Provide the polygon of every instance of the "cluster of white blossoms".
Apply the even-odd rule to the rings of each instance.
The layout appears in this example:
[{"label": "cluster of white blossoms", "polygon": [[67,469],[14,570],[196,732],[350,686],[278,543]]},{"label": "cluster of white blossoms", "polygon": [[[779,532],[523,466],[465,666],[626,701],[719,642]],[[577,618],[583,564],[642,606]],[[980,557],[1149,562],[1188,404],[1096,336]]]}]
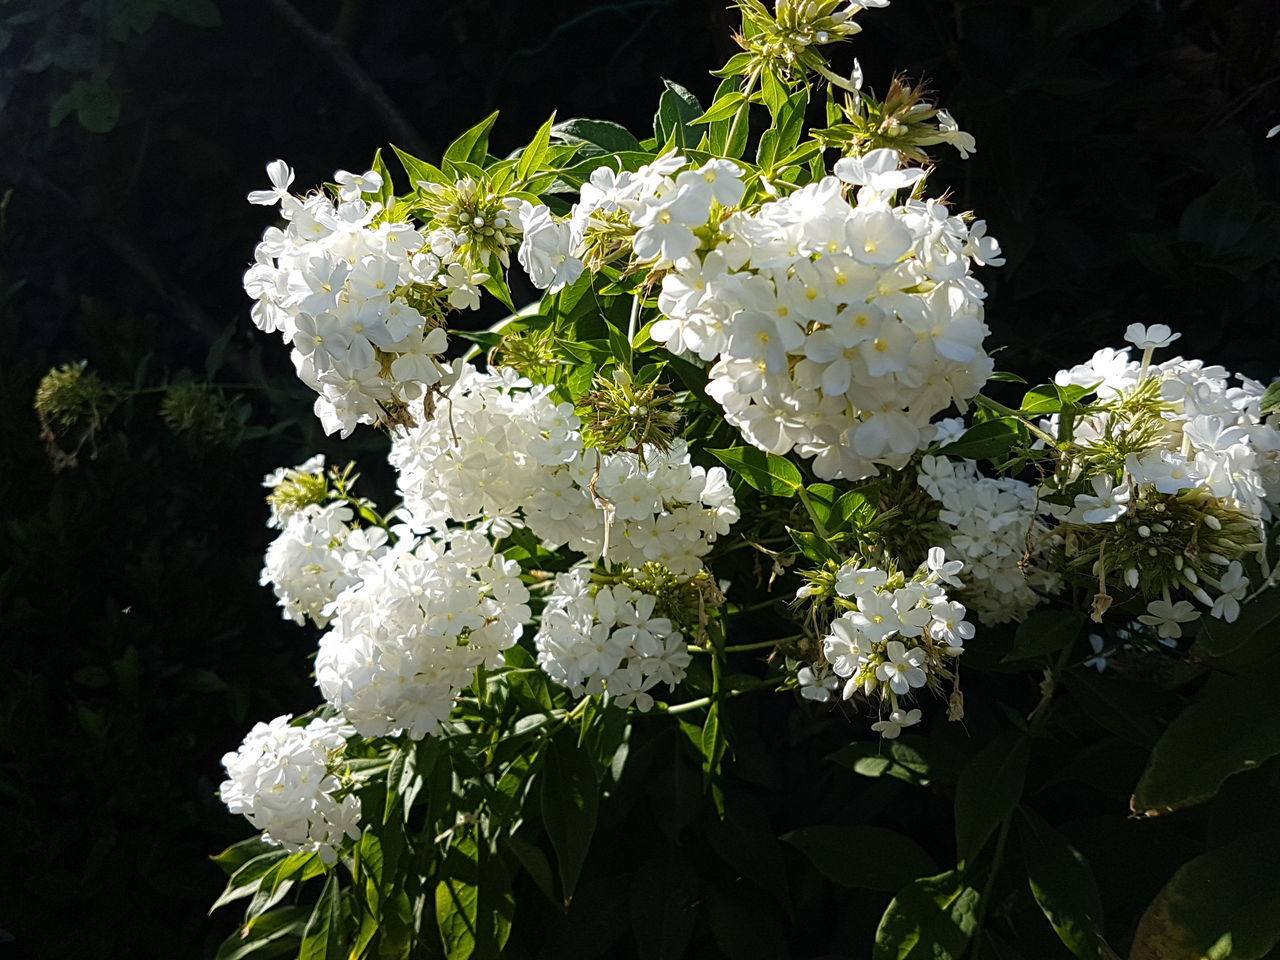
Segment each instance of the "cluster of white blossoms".
[{"label": "cluster of white blossoms", "polygon": [[[1239,374],[1235,386],[1226,368],[1177,357],[1159,364],[1150,362],[1153,350],[1171,345],[1180,336],[1164,325],[1131,324],[1125,337],[1144,353],[1141,360],[1130,360],[1129,349],[1097,351],[1088,362],[1057,373],[1056,383],[1096,386],[1099,399],[1119,408],[1119,423],[1125,420],[1124,402],[1147,387],[1165,427],[1145,451],[1129,454],[1124,465],[1126,482],[1151,485],[1165,495],[1199,487],[1258,520],[1271,520],[1280,504],[1280,431],[1259,413],[1265,385]],[[1118,416],[1104,412],[1082,419],[1075,427],[1075,440],[1086,444],[1107,439]],[[1104,507],[1111,520],[1122,514],[1127,491],[1118,489],[1080,498],[1077,520],[1086,512]]]},{"label": "cluster of white blossoms", "polygon": [[574,696],[607,694],[614,705],[648,711],[654,702],[649,690],[661,682],[672,688],[683,679],[691,659],[683,634],[676,629],[669,618],[654,616],[656,597],[622,584],[592,585],[590,568],[581,567],[557,576],[553,593],[549,597],[535,641],[538,662],[550,677],[568,688]]},{"label": "cluster of white blossoms", "polygon": [[[1227,369],[1179,357],[1155,365],[1153,352],[1179,338],[1168,326],[1132,324],[1125,338],[1143,353],[1140,360],[1131,359],[1129,350],[1100,349],[1088,362],[1057,373],[1056,383],[1096,388],[1102,408],[1076,421],[1072,440],[1086,452],[1074,465],[1075,479],[1086,480],[1089,492],[1076,494],[1072,506],[1057,513],[1078,541],[1095,535],[1102,544],[1091,572],[1102,577],[1114,569],[1127,587],[1151,598],[1139,620],[1166,638],[1179,638],[1183,624],[1199,619],[1202,612],[1182,593],[1201,604],[1213,615],[1233,622],[1251,585],[1244,564],[1250,554],[1262,554],[1263,524],[1274,517],[1280,504],[1280,432],[1260,414],[1264,385],[1239,375],[1235,386]],[[1045,426],[1056,430],[1056,417]]]},{"label": "cluster of white blossoms", "polygon": [[1056,592],[1060,579],[1043,568],[1033,566],[1025,570],[1019,563],[1025,556],[1038,557],[1047,541],[1049,528],[1040,515],[1036,487],[1013,477],[982,477],[972,461],[953,461],[944,456],[924,456],[916,479],[922,488],[940,504],[938,520],[950,530],[947,552],[964,560],[964,599],[985,623],[995,624],[1022,619],[1048,594]]},{"label": "cluster of white blossoms", "polygon": [[503,664],[502,652],[517,642],[530,615],[529,596],[516,563],[495,552],[489,540],[481,532],[459,530],[441,539],[404,537],[380,557],[364,561],[355,571],[359,582],[345,590],[333,604],[331,626],[321,640],[315,666],[316,681],[325,699],[340,711],[362,736],[394,735],[403,730],[416,740],[436,732],[452,711],[454,696],[471,682],[479,665],[497,668]]},{"label": "cluster of white blossoms", "polygon": [[549,387],[534,386],[507,368],[486,374],[464,364],[457,380],[438,401],[435,418],[395,432],[390,461],[397,470],[406,519],[417,531],[444,530],[452,523],[480,522],[500,537],[515,527],[528,527],[550,550],[566,546],[587,556],[634,567],[657,561],[679,575],[695,574],[716,537],[726,534],[740,515],[724,469],[693,466],[685,443],[677,442],[664,452],[648,446],[640,453],[625,451],[604,454],[586,447],[571,404],[554,402]]},{"label": "cluster of white blossoms", "polygon": [[[749,443],[779,455],[792,450],[814,459],[814,470],[822,479],[857,479],[878,473],[878,465],[900,468],[935,436],[931,418],[976,394],[994,368],[984,350],[983,287],[971,274],[972,264],[1000,265],[999,248],[980,221],[971,226],[937,200],[895,200],[899,191],[918,188],[926,176],[921,168],[899,169],[900,154],[886,149],[836,162],[835,175],[752,209],[738,209],[746,193],[739,166],[719,158],[695,167],[679,154],[668,154],[632,173],[601,166],[582,186],[579,201],[563,223],[543,214],[536,234],[526,233],[520,256],[535,283],[547,289],[568,283],[582,271],[582,257],[607,258],[628,243],[632,259],[664,274],[658,304],[664,316],[651,326],[651,337],[675,352],[713,362],[708,390]],[[845,196],[856,185],[855,203]]]},{"label": "cluster of white blossoms", "polygon": [[266,551],[260,583],[273,589],[285,617],[301,625],[308,619],[323,628],[330,619],[329,605],[346,589],[358,581],[357,568],[366,560],[379,558],[386,550],[387,532],[379,527],[361,528],[353,522],[353,510],[341,501],[325,505],[312,504],[291,512],[278,535]]},{"label": "cluster of white blossoms", "polygon": [[[414,401],[442,378],[447,336],[437,320],[419,310],[430,303],[457,309],[475,309],[480,303],[480,284],[489,279],[460,254],[465,241],[451,227],[420,228],[411,222],[393,221],[381,203],[368,197],[383,190],[383,176],[372,170],[358,176],[341,170],[334,176],[340,186],[336,199],[319,190],[301,198],[288,192],[295,173],[281,160],[267,165],[273,189],[250,193],[251,203],[279,205],[284,227],[269,226],[255,250],[255,261],[244,276],[244,290],[257,301],[252,311],[253,322],[265,332],[277,332],[290,347],[297,375],[318,393],[314,408],[327,433],[349,434],[357,424],[380,421],[389,406]],[[510,212],[499,211],[502,236],[510,230]]]},{"label": "cluster of white blossoms", "polygon": [[947,560],[944,549],[935,546],[911,578],[853,561],[846,561],[835,575],[834,590],[837,606],[846,610],[830,624],[830,632],[822,641],[823,662],[809,669],[801,680],[809,699],[827,700],[837,685],[829,681],[829,673],[843,680],[842,697],[848,700],[859,692],[889,708],[889,718],[877,721],[872,728],[890,740],[921,718],[920,710],[907,709],[901,701],[922,688],[940,689],[941,683],[954,677],[946,662],[962,654],[964,642],[975,635],[975,627],[966,620],[966,606],[948,597],[946,586],[961,588],[962,560]]},{"label": "cluster of white blossoms", "polygon": [[291,716],[285,714],[267,723],[256,723],[236,752],[224,754],[222,763],[229,777],[220,785],[220,797],[232,813],[243,814],[267,842],[281,845],[291,852],[318,851],[326,864],[336,861],[335,847],[346,838],[359,839],[361,807],[358,797],[342,790],[346,786],[337,773],[346,741],[355,731],[339,719],[314,719],[304,726],[290,726]]}]

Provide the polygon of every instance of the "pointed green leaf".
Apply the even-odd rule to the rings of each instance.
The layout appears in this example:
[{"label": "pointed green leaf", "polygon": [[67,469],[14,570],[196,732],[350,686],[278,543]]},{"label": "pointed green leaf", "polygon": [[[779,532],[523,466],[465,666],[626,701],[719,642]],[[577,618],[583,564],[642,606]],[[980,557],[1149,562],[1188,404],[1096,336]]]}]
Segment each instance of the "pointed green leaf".
[{"label": "pointed green leaf", "polygon": [[1009,730],[989,743],[963,767],[957,784],[955,799],[955,821],[958,859],[962,862],[971,863],[1003,821],[1012,815],[1022,795],[1030,744],[1029,738],[1020,731]]},{"label": "pointed green leaf", "polygon": [[558,870],[566,902],[571,898],[589,849],[596,825],[599,796],[595,767],[585,750],[579,749],[567,736],[554,739],[545,750],[541,780],[540,804],[545,828],[556,854]]},{"label": "pointed green leaf", "polygon": [[1101,955],[1103,910],[1100,896],[1092,871],[1081,855],[1057,832],[1030,810],[1024,809],[1018,814],[1018,830],[1029,883],[1033,896],[1061,940],[1081,960],[1098,960]]},{"label": "pointed green leaf", "polygon": [[918,879],[902,889],[886,910],[877,929],[871,960],[959,960],[965,952],[977,925],[978,891],[964,884],[958,872],[953,870],[936,876]]},{"label": "pointed green leaf", "polygon": [[720,449],[711,449],[707,451],[740,476],[754,488],[769,495],[793,497],[803,485],[803,478],[798,468],[787,459],[752,447],[735,447]]},{"label": "pointed green leaf", "polygon": [[834,882],[846,887],[896,892],[917,878],[935,874],[938,867],[915,841],[891,830],[872,826],[823,826],[805,827],[786,834],[780,838],[804,854],[818,871]]}]

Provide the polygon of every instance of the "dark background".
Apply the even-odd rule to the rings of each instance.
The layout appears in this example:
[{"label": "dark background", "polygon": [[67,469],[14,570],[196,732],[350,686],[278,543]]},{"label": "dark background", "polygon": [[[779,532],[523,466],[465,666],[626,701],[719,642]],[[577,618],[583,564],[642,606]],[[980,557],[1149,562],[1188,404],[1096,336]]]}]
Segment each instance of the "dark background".
[{"label": "dark background", "polygon": [[[391,500],[378,434],[365,429],[343,445],[323,439],[280,345],[252,329],[239,278],[271,213],[243,202],[246,191],[267,185],[262,165],[281,156],[297,169],[299,190],[326,179],[336,167],[365,170],[375,148],[390,141],[430,159],[455,135],[497,106],[496,152],[523,144],[547,115],[609,117],[645,137],[664,76],[708,98],[716,82],[706,74],[731,54],[731,18],[718,0],[339,2],[252,0],[13,0],[0,3],[0,401],[0,654],[0,807],[7,855],[0,886],[0,925],[16,938],[10,954],[37,957],[193,957],[210,954],[233,920],[204,915],[222,880],[206,857],[250,832],[215,800],[220,758],[255,721],[315,705],[308,660],[315,637],[281,620],[269,591],[256,586],[266,532],[260,475],[320,450],[368,468],[363,492]],[[1269,0],[898,0],[891,9],[863,13],[865,32],[836,56],[840,68],[856,53],[872,88],[882,92],[894,70],[927,81],[979,145],[969,162],[941,147],[938,183],[987,220],[1010,262],[982,273],[999,366],[1033,377],[1082,360],[1134,321],[1167,323],[1184,332],[1183,349],[1268,380],[1276,374],[1280,139],[1263,139],[1280,120],[1280,6]],[[87,358],[104,381],[150,388],[185,379],[224,382],[222,420],[201,431],[172,432],[159,418],[160,391],[119,403],[69,471],[51,471],[30,401],[49,365]]]}]

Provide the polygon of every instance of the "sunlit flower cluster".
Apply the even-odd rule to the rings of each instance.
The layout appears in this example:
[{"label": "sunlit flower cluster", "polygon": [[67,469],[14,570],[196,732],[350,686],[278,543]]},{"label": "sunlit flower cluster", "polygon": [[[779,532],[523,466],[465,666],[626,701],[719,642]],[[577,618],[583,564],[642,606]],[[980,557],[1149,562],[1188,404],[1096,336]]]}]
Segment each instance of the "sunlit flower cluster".
[{"label": "sunlit flower cluster", "polygon": [[[900,168],[897,152],[877,149],[864,158],[840,160],[834,175],[753,209],[735,210],[744,195],[739,169],[729,161],[713,161],[693,169],[679,156],[669,156],[633,175],[601,170],[585,188],[575,219],[587,208],[588,236],[618,231],[621,217],[632,232],[633,258],[664,270],[659,305],[664,315],[650,333],[674,352],[712,362],[708,391],[751,444],[779,455],[793,450],[812,459],[818,477],[856,479],[876,474],[880,466],[900,468],[935,436],[930,420],[941,411],[974,395],[994,368],[984,350],[983,287],[971,274],[972,264],[1001,263],[998,244],[938,201],[915,199],[926,171]],[[898,202],[900,191],[910,191],[913,198]]]},{"label": "sunlit flower cluster", "polygon": [[[1280,433],[1260,415],[1264,385],[1240,376],[1234,386],[1225,368],[1179,357],[1156,364],[1152,354],[1179,338],[1168,326],[1132,324],[1125,336],[1142,354],[1140,360],[1131,359],[1129,350],[1100,349],[1087,363],[1059,372],[1056,383],[1096,389],[1100,405],[1073,424],[1074,451],[1065,472],[1046,485],[1048,492],[1062,491],[1071,501],[1059,509],[1068,567],[1097,580],[1099,598],[1127,590],[1137,592],[1148,604],[1139,620],[1166,638],[1179,638],[1184,624],[1197,620],[1206,609],[1214,616],[1234,621],[1251,584],[1245,567],[1263,548],[1263,523],[1274,516],[1280,492]],[[1057,416],[1044,425],[1057,430]]]},{"label": "sunlit flower cluster", "polygon": [[535,387],[506,369],[486,374],[464,366],[457,382],[439,402],[435,418],[396,432],[390,458],[398,473],[406,520],[420,531],[446,529],[451,524],[477,521],[500,536],[517,527],[527,527],[551,549],[566,546],[591,558],[637,567],[657,561],[678,574],[695,574],[712,543],[739,518],[736,503],[723,468],[693,466],[686,445],[680,441],[664,452],[654,448],[605,454],[584,447],[579,420],[568,403],[555,403],[547,387]]},{"label": "sunlit flower cluster", "polygon": [[[845,611],[831,622],[828,635],[822,640],[822,662],[809,668],[801,679],[802,692],[811,699],[825,700],[838,688],[846,701],[859,694],[877,704],[878,711],[888,710],[888,718],[878,720],[873,728],[890,740],[922,717],[920,711],[906,706],[922,688],[937,692],[955,676],[948,663],[963,653],[964,642],[975,635],[975,628],[966,618],[966,606],[949,598],[947,588],[961,589],[963,561],[947,559],[943,549],[935,546],[911,577],[851,560],[844,563],[835,574],[833,588],[835,605]],[[832,683],[828,678],[833,674],[843,683]]]},{"label": "sunlit flower cluster", "polygon": [[355,571],[359,582],[340,595],[333,607],[331,628],[321,639],[315,667],[317,683],[325,699],[339,710],[362,736],[380,736],[405,731],[415,740],[435,733],[452,710],[455,694],[470,683],[478,665],[502,666],[502,651],[516,644],[530,615],[528,591],[520,579],[518,565],[495,553],[488,539],[476,531],[459,531],[446,538],[403,539],[381,557],[364,561]]},{"label": "sunlit flower cluster", "polygon": [[324,505],[312,504],[290,513],[279,534],[267,548],[260,584],[272,587],[282,609],[282,615],[302,625],[308,618],[318,626],[324,627],[330,619],[329,606],[341,592],[358,581],[356,570],[363,561],[380,557],[386,548],[387,532],[379,527],[362,528],[355,524],[352,508],[341,501]]},{"label": "sunlit flower cluster", "polygon": [[691,659],[684,637],[668,617],[655,615],[656,597],[621,583],[593,585],[590,568],[580,567],[557,577],[554,592],[549,596],[535,640],[538,662],[551,678],[569,688],[574,696],[608,694],[614,705],[648,711],[654,703],[650,690],[661,682],[671,689],[683,679]]},{"label": "sunlit flower cluster", "polygon": [[[447,337],[440,323],[446,310],[477,308],[481,284],[490,278],[473,264],[473,240],[450,227],[421,228],[412,222],[394,219],[378,198],[385,184],[382,175],[371,170],[361,175],[338,171],[336,198],[320,190],[301,197],[288,192],[295,174],[282,160],[267,166],[273,189],[250,193],[251,203],[278,204],[284,227],[269,226],[255,251],[255,261],[243,278],[245,291],[256,300],[252,319],[261,330],[278,333],[289,346],[297,375],[318,393],[314,408],[327,433],[349,434],[357,424],[390,419],[441,379]],[[509,211],[504,206],[494,230],[508,243],[514,243]]]},{"label": "sunlit flower cluster", "polygon": [[243,814],[267,842],[281,845],[291,852],[318,851],[328,864],[337,860],[334,848],[346,838],[359,839],[361,803],[353,793],[347,792],[340,772],[342,751],[354,730],[339,719],[314,719],[304,726],[290,726],[291,717],[285,714],[267,723],[256,723],[236,752],[226,754],[221,761],[229,776],[220,786],[220,797],[232,813]]}]

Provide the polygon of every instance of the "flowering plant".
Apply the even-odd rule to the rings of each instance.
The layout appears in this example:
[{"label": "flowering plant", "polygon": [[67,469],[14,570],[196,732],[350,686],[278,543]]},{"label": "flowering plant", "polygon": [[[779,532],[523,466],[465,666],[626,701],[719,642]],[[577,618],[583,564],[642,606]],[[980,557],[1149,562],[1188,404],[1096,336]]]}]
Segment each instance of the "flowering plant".
[{"label": "flowering plant", "polygon": [[[1195,670],[1253,648],[1275,612],[1270,555],[1280,482],[1275,390],[1201,361],[1154,358],[1177,337],[1163,325],[1129,327],[1131,349],[1104,349],[1008,405],[981,392],[1020,378],[994,371],[981,275],[1004,262],[984,223],[940,198],[926,147],[951,146],[967,159],[978,147],[923,91],[898,78],[878,100],[855,65],[837,70],[827,50],[858,33],[857,15],[888,0],[739,0],[743,29],[710,107],[668,80],[649,139],[602,120],[548,121],[510,158],[490,156],[491,116],[455,140],[437,165],[404,153],[299,196],[283,160],[250,201],[279,208],[244,278],[258,328],[283,340],[327,433],[385,429],[399,502],[386,512],[354,492],[355,476],[316,459],[267,477],[273,541],[262,573],[288,618],[321,629],[314,673],[324,704],[304,717],[260,723],[225,761],[224,801],[263,833],[218,857],[231,878],[219,904],[250,897],[243,924],[222,955],[491,957],[561,949],[608,912],[579,883],[605,855],[591,840],[603,816],[649,777],[657,726],[680,738],[679,771],[693,753],[712,845],[743,879],[758,856],[781,858],[772,832],[728,854],[754,748],[735,707],[785,692],[841,731],[836,762],[865,777],[954,784],[955,847],[939,853],[882,826],[802,826],[785,837],[835,884],[896,895],[874,907],[873,957],[996,955],[1023,929],[1025,902],[997,897],[1015,827],[1037,922],[1076,957],[1112,955],[1097,885],[1073,844],[1034,809],[1032,751],[1080,734],[1081,716],[1145,750],[1132,811],[1145,817],[1204,802],[1259,754],[1221,756],[1203,734],[1252,708],[1248,689],[1211,685],[1155,743],[1111,679],[1162,662]],[[632,902],[641,956],[682,956],[698,929],[676,853],[639,866]],[[1135,958],[1155,957],[1169,935],[1196,946],[1220,920],[1176,914],[1188,876],[1223,868],[1207,854],[1186,864],[1128,931]],[[978,675],[1035,677],[1030,711],[977,709],[987,742],[976,750],[956,734],[974,704],[959,682],[972,661]],[[708,895],[713,938],[727,954],[745,955],[732,930],[753,899]],[[511,314],[480,334],[458,327],[489,296]],[[520,928],[536,890],[561,914]],[[660,813],[674,851],[684,812]],[[324,877],[317,899],[299,899],[294,887]],[[949,765],[930,744],[953,744],[963,763]],[[515,292],[528,284],[542,295],[518,310]],[[659,787],[659,804],[688,792]]]}]

